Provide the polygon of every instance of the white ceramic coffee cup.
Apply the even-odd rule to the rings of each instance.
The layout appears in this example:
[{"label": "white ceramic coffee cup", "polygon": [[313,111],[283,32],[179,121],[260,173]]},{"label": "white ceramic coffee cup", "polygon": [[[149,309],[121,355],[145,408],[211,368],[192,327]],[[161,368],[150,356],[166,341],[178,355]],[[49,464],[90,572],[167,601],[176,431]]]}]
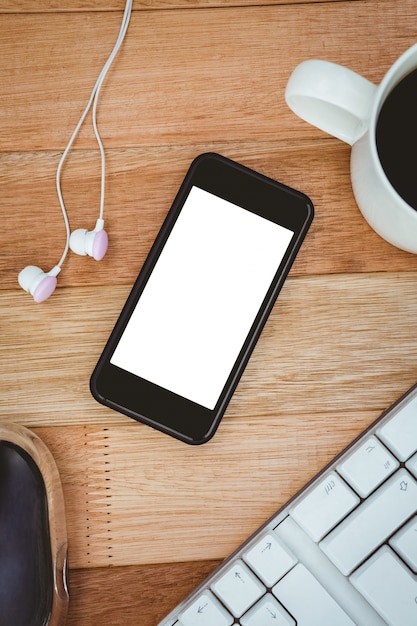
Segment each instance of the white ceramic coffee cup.
[{"label": "white ceramic coffee cup", "polygon": [[[381,106],[388,95],[399,81],[417,67],[417,44],[407,50],[389,69],[378,87],[360,75],[342,66],[322,60],[306,60],[296,67],[289,79],[286,89],[285,96],[288,105],[300,118],[351,145],[351,180],[356,201],[363,215],[372,228],[383,238],[395,246],[413,253],[417,253],[417,210],[413,209],[394,189],[385,174],[380,162],[376,145],[376,125]],[[408,157],[415,159],[415,154]]]}]

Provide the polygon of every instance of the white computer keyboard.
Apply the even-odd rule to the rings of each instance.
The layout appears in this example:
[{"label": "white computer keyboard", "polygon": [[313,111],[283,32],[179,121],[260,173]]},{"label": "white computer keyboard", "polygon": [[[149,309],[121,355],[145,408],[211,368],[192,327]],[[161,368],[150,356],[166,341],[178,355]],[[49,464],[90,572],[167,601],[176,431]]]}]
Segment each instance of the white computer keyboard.
[{"label": "white computer keyboard", "polygon": [[386,624],[398,626],[417,626],[417,389],[416,385],[283,507],[214,571],[212,575],[159,624],[159,626],[230,626],[235,623],[244,626],[370,626]]}]

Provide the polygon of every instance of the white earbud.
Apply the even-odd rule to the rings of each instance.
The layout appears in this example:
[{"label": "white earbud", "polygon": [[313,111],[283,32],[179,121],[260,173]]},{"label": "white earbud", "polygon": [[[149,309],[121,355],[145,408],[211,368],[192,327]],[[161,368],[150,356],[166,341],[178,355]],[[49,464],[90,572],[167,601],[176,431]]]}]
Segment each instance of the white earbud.
[{"label": "white earbud", "polygon": [[62,268],[56,266],[46,274],[41,268],[34,266],[27,266],[18,274],[18,282],[23,289],[32,295],[35,302],[39,303],[44,301],[54,292],[57,282],[57,276]]},{"label": "white earbud", "polygon": [[91,231],[81,228],[76,230],[71,233],[69,245],[72,251],[82,256],[89,255],[98,261],[102,259],[106,253],[108,245],[108,236],[104,228],[104,220],[99,218],[96,223],[95,229]]}]

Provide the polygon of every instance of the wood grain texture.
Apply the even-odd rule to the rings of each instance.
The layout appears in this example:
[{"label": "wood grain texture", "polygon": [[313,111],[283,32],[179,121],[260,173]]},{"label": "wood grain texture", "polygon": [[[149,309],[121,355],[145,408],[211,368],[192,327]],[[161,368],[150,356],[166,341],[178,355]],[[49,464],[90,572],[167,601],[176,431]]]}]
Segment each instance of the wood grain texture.
[{"label": "wood grain texture", "polygon": [[[154,626],[231,551],[417,379],[416,290],[417,256],[397,250],[378,237],[364,221],[354,201],[349,178],[349,147],[300,121],[285,105],[284,90],[291,71],[302,59],[319,57],[347,65],[377,84],[396,57],[415,42],[416,4],[414,0],[289,1],[213,0],[135,0],[127,38],[106,80],[99,106],[99,123],[107,155],[106,224],[110,234],[110,251],[101,263],[69,255],[53,298],[38,307],[17,285],[17,273],[29,262],[49,270],[58,260],[64,245],[64,231],[55,189],[56,166],[118,32],[124,0],[42,0],[3,0],[0,4],[0,332],[0,421],[20,423],[36,431],[51,449],[60,471],[65,495],[69,541],[71,597],[68,625]],[[188,167],[195,155],[214,150],[308,194],[316,207],[315,220],[214,439],[203,447],[190,447],[96,404],[89,393],[89,376]],[[99,157],[90,124],[85,125],[63,172],[63,190],[72,228],[93,227],[99,204]]]},{"label": "wood grain texture", "polygon": [[[60,12],[122,11],[125,6],[125,0],[113,0],[109,2],[102,0],[44,0],[40,3],[33,0],[2,0],[1,7],[1,13],[47,13],[51,12],[55,13]],[[134,0],[132,11],[147,10],[182,9],[198,9],[218,7],[243,6],[249,6],[256,4],[252,0]],[[299,4],[299,0],[263,0],[259,4],[263,5],[278,4]],[[309,0],[309,2],[321,2],[324,0]],[[343,0],[326,0],[329,2],[337,2]],[[364,0],[350,0],[357,2]]]},{"label": "wood grain texture", "polygon": [[[398,55],[414,42],[415,2],[411,0],[381,4],[378,0],[304,4],[214,8],[198,10],[147,11],[134,14],[126,39],[107,77],[101,93],[99,121],[106,148],[185,144],[222,141],[236,142],[321,136],[318,131],[300,122],[294,125],[294,115],[283,102],[285,85],[294,66],[305,58],[318,57],[342,63],[378,82]],[[81,13],[44,14],[2,14],[0,51],[3,58],[0,76],[3,88],[0,100],[2,123],[0,131],[0,150],[63,150],[80,116],[99,72],[113,46],[120,24],[120,14]],[[77,148],[96,146],[93,133],[86,128],[77,142]],[[380,43],[377,56],[372,47],[375,41],[368,32],[376,32]]]},{"label": "wood grain texture", "polygon": [[[283,289],[214,440],[202,447],[189,447],[99,405],[91,397],[88,387],[89,376],[127,294],[125,287],[69,289],[38,308],[15,292],[3,292],[1,308],[4,346],[2,352],[2,381],[7,391],[0,400],[1,418],[37,428],[52,450],[61,472],[66,498],[72,563],[74,567],[159,563],[183,560],[185,548],[191,560],[220,558],[235,546],[237,532],[233,520],[239,502],[239,539],[248,534],[313,473],[417,378],[417,345],[413,312],[417,309],[416,272],[324,276],[289,279]],[[316,444],[311,440],[324,422],[327,430]],[[285,476],[284,483],[271,482],[271,476]],[[167,531],[171,541],[164,541]]]},{"label": "wood grain texture", "polygon": [[[415,41],[411,27],[416,5],[411,1],[383,3],[359,0],[301,6],[262,6],[142,12],[131,23],[125,43],[106,80],[99,109],[99,123],[107,153],[106,221],[111,237],[110,252],[98,270],[83,259],[70,257],[58,284],[131,284],[147,253],[191,160],[201,152],[214,149],[308,194],[317,208],[309,247],[303,251],[293,271],[310,274],[337,272],[405,270],[416,266],[416,258],[390,247],[368,228],[357,209],[349,184],[349,147],[328,137],[296,118],[284,103],[284,88],[290,72],[301,59],[317,56],[346,64],[378,82],[395,57]],[[121,16],[77,13],[0,15],[0,59],[2,125],[0,129],[0,206],[1,228],[0,286],[14,287],[18,271],[29,262],[52,268],[64,247],[64,230],[55,188],[55,171],[62,151],[77,122],[96,77],[114,41]],[[99,204],[99,156],[90,124],[85,125],[63,172],[63,191],[72,227],[93,227]],[[367,237],[367,249],[361,244],[361,236]],[[368,49],[380,41],[376,53]],[[368,36],[369,32],[377,32],[377,39]]]},{"label": "wood grain texture", "polygon": [[[408,369],[414,376],[417,353],[412,312],[417,305],[416,272],[324,276],[288,279],[271,314],[229,409],[232,418],[244,413],[251,415],[259,400],[256,393],[257,388],[268,397],[268,403],[259,407],[271,416],[277,411],[294,414],[305,409],[305,398],[309,397],[309,411],[321,411],[323,396],[337,408],[374,408],[376,398],[383,402],[384,387],[388,395],[397,375],[401,378]],[[67,288],[42,306],[35,306],[17,290],[0,293],[0,316],[3,341],[1,359],[2,380],[8,392],[0,397],[0,416],[32,426],[44,426],[52,419],[55,426],[102,424],[106,416],[113,423],[130,423],[129,419],[105,409],[92,400],[89,391],[89,377],[129,292],[126,287]],[[372,387],[375,363],[378,367],[379,390]],[[359,394],[353,405],[346,391],[354,388]]]},{"label": "wood grain texture", "polygon": [[217,560],[207,562],[187,563],[142,567],[138,566],[88,569],[70,571],[70,583],[73,599],[70,605],[67,626],[97,626],[98,618],[110,626],[116,625],[131,626],[155,626],[169,611],[174,605],[178,603],[200,583],[204,580],[219,563]]},{"label": "wood grain texture", "polygon": [[[60,276],[59,287],[70,285],[115,284],[132,285],[171,204],[180,183],[193,158],[208,148],[221,153],[309,195],[315,207],[315,220],[290,275],[316,275],[348,272],[403,271],[417,268],[417,257],[395,248],[384,241],[370,228],[362,217],[354,200],[350,182],[348,147],[327,139],[312,141],[243,143],[236,147],[225,143],[172,148],[132,149],[112,151],[108,154],[108,170],[106,202],[110,237],[109,252],[101,263],[70,255]],[[57,202],[54,181],[55,174],[49,154],[41,152],[19,158],[18,168],[15,154],[0,155],[3,175],[0,181],[0,204],[4,217],[0,234],[0,287],[14,288],[18,273],[27,263],[49,268],[56,264],[64,245],[64,226]],[[99,167],[97,153],[81,152],[72,157],[70,175],[66,176],[64,190],[72,228],[86,227],[93,228],[99,205]],[[14,220],[6,219],[11,212]],[[35,220],[31,210],[37,211]]]}]

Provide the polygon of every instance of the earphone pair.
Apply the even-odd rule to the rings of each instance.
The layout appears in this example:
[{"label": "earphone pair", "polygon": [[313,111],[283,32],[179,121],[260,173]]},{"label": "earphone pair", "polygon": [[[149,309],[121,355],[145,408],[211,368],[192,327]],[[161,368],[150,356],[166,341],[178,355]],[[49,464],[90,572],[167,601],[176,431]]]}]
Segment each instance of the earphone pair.
[{"label": "earphone pair", "polygon": [[[56,177],[56,188],[66,230],[66,244],[60,260],[49,272],[45,272],[37,266],[30,265],[21,270],[18,277],[18,282],[23,289],[32,295],[34,300],[38,303],[47,299],[55,290],[57,283],[57,278],[69,250],[83,256],[87,255],[92,257],[96,260],[101,260],[107,251],[108,243],[108,237],[104,227],[104,220],[105,160],[104,149],[98,129],[96,117],[98,98],[104,79],[124,39],[129,24],[133,0],[127,0],[126,3],[122,22],[117,40],[111,53],[101,71],[92,91],[86,107],[62,155],[57,168]],[[68,217],[63,198],[61,187],[61,173],[64,162],[79,131],[92,105],[92,124],[101,155],[101,188],[100,211],[94,230],[89,231],[83,228],[77,229],[71,233]]]},{"label": "earphone pair", "polygon": [[[29,265],[19,272],[18,281],[23,289],[32,295],[35,302],[39,303],[45,300],[54,292],[57,282],[57,276],[61,270],[61,265],[54,266],[49,272],[45,272],[37,266]],[[70,249],[77,254],[84,256],[87,255],[92,257],[98,261],[102,259],[106,253],[108,245],[108,237],[107,233],[104,229],[104,220],[99,218],[93,231],[89,231],[83,228],[77,229],[70,234],[69,243]]]}]

